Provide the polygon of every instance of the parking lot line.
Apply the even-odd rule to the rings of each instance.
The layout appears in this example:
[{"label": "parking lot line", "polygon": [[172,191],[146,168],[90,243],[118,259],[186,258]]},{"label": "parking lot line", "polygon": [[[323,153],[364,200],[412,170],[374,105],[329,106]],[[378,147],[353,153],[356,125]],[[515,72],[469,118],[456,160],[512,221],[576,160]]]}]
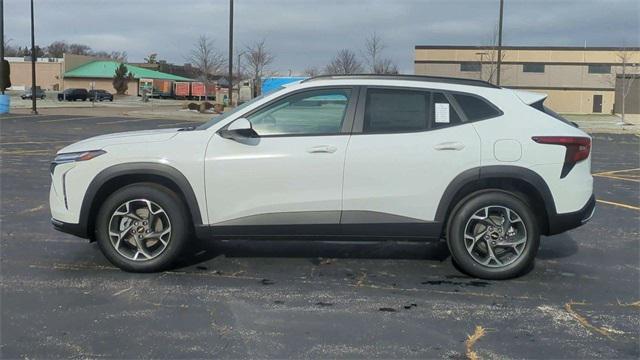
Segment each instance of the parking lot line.
[{"label": "parking lot line", "polygon": [[636,171],[640,170],[640,168],[634,168],[630,169],[626,169],[609,171],[608,171],[596,173],[592,174],[595,176],[605,175],[618,173],[625,172]]},{"label": "parking lot line", "polygon": [[104,125],[115,124],[132,122],[145,121],[151,120],[155,120],[157,119],[145,118],[133,118],[135,119],[118,120],[114,121],[102,122],[98,122],[95,124],[100,125]]},{"label": "parking lot line", "polygon": [[74,120],[85,120],[94,119],[95,117],[93,116],[91,117],[83,117],[69,118],[57,119],[40,121],[37,123],[43,123],[62,122]]},{"label": "parking lot line", "polygon": [[56,140],[52,141],[48,141],[38,142],[34,141],[16,142],[3,142],[5,143],[0,142],[0,146],[15,145],[36,145],[41,144],[62,143],[69,143],[69,141],[67,140]]},{"label": "parking lot line", "polygon": [[598,173],[594,173],[593,176],[601,177],[619,180],[629,181],[636,182],[640,182],[637,176],[630,175],[625,175],[625,173],[636,171],[640,171],[640,168],[634,168],[630,169],[627,169],[608,171]]},{"label": "parking lot line", "polygon": [[7,119],[5,120],[14,119],[21,119],[37,117],[41,117],[44,115],[34,115],[18,116],[14,116],[8,115],[10,116],[0,116],[0,119]]},{"label": "parking lot line", "polygon": [[609,201],[608,201],[597,199],[596,201],[600,203],[621,207],[634,210],[640,211],[640,207],[638,207],[626,204]]}]

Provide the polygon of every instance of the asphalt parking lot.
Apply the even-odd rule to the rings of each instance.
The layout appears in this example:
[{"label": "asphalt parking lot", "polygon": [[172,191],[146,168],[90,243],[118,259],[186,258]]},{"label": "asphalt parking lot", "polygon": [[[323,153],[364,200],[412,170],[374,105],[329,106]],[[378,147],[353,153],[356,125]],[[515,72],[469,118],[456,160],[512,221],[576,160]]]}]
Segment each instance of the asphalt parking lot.
[{"label": "asphalt parking lot", "polygon": [[465,341],[478,325],[486,330],[472,348],[482,358],[640,358],[640,138],[635,135],[596,135],[594,139],[593,168],[598,205],[595,216],[588,225],[558,236],[543,238],[535,268],[526,276],[510,281],[483,281],[466,277],[453,267],[445,243],[408,243],[386,242],[343,243],[279,241],[196,242],[178,270],[154,274],[133,274],[120,271],[108,263],[95,244],[52,230],[48,208],[49,164],[56,150],[70,143],[97,134],[141,129],[175,127],[187,122],[149,119],[11,115],[0,119],[0,245],[1,297],[0,358],[430,358],[465,359]]}]

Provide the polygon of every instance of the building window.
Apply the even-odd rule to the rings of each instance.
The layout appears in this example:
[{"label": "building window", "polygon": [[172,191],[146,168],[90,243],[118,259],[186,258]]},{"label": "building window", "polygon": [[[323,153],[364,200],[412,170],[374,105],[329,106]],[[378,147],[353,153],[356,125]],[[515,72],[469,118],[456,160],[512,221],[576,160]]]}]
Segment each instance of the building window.
[{"label": "building window", "polygon": [[544,64],[536,63],[530,63],[528,64],[523,64],[523,72],[528,73],[544,73],[545,71],[545,66]]},{"label": "building window", "polygon": [[464,62],[460,63],[460,71],[465,72],[477,72],[481,71],[481,63],[479,62]]},{"label": "building window", "polygon": [[596,64],[594,65],[589,65],[588,68],[588,73],[593,74],[610,74],[611,72],[611,66],[609,65]]}]

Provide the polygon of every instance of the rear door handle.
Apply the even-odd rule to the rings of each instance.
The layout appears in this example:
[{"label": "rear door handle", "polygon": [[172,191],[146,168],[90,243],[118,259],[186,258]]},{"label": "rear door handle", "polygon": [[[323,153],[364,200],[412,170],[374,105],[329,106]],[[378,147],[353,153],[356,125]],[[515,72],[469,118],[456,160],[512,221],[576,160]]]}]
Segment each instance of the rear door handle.
[{"label": "rear door handle", "polygon": [[464,149],[465,145],[459,142],[444,142],[438,144],[434,146],[434,149],[439,151],[446,150],[452,150],[459,151],[463,149]]},{"label": "rear door handle", "polygon": [[333,153],[337,151],[337,147],[329,145],[319,145],[310,148],[306,151],[309,153]]}]

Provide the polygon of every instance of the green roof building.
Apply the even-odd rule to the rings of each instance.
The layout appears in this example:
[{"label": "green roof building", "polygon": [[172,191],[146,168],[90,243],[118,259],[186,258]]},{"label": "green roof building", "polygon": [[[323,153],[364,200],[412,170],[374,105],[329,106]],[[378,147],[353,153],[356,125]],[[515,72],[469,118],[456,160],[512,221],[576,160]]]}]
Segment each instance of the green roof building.
[{"label": "green roof building", "polygon": [[[96,89],[100,89],[115,93],[112,82],[116,69],[120,64],[119,62],[110,60],[98,60],[85,63],[64,72],[64,88],[82,88],[89,89],[93,86]],[[166,80],[172,81],[191,82],[195,80],[184,77],[144,68],[132,65],[126,65],[129,72],[133,74],[134,80],[129,82],[128,95],[139,95],[139,83],[140,79]]]},{"label": "green roof building", "polygon": [[[116,61],[93,61],[80,66],[72,70],[65,72],[64,77],[67,78],[107,78],[112,79],[116,70],[120,63]],[[133,74],[135,79],[147,78],[152,79],[157,79],[179,81],[195,81],[191,79],[175,75],[125,64],[129,72]]]}]

